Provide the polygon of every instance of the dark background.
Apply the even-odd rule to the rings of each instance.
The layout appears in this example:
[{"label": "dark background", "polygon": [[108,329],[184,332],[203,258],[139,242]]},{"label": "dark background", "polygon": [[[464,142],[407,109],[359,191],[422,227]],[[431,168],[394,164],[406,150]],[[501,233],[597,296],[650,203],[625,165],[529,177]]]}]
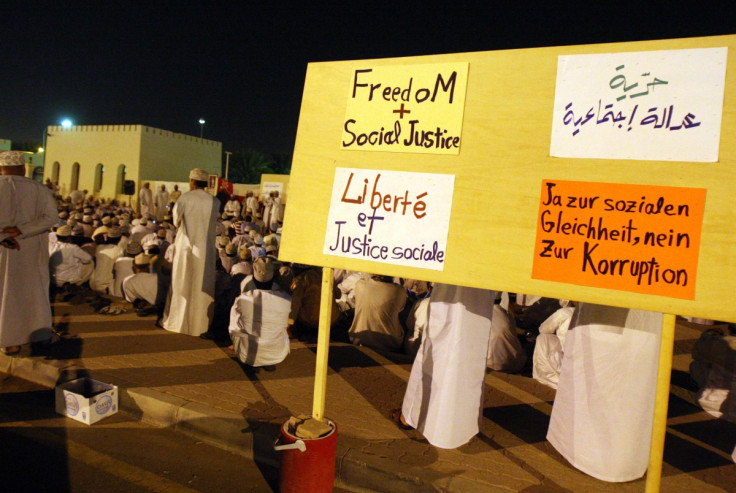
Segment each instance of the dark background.
[{"label": "dark background", "polygon": [[40,145],[45,125],[58,125],[65,116],[80,125],[111,124],[140,124],[192,135],[200,135],[199,118],[205,118],[204,137],[223,142],[223,150],[253,149],[267,153],[293,151],[304,79],[308,62],[392,57],[532,47],[701,36],[736,33],[736,2],[572,2],[491,1],[467,3],[411,2],[373,3],[244,2],[233,0],[227,3],[153,2],[1,2],[0,13],[0,138],[14,140],[14,147]]}]

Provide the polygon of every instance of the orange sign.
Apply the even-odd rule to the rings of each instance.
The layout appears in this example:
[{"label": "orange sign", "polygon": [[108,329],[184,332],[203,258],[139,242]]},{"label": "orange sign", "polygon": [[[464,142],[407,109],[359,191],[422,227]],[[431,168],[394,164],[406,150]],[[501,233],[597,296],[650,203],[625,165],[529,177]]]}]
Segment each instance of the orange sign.
[{"label": "orange sign", "polygon": [[700,239],[706,193],[706,189],[551,180],[543,180],[538,218],[532,277],[537,279],[694,300]]}]

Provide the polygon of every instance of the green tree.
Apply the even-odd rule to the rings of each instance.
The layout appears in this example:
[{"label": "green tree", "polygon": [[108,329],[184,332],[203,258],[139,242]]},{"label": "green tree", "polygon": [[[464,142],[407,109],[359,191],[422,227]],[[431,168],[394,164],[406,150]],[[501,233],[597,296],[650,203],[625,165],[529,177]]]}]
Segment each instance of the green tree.
[{"label": "green tree", "polygon": [[262,173],[274,173],[273,168],[273,161],[266,155],[258,151],[251,149],[242,149],[239,151],[235,151],[231,156],[228,177],[230,181],[238,183],[251,184],[260,183]]},{"label": "green tree", "polygon": [[290,174],[290,170],[292,162],[292,155],[287,153],[277,153],[272,155],[272,166],[274,173],[279,174]]}]

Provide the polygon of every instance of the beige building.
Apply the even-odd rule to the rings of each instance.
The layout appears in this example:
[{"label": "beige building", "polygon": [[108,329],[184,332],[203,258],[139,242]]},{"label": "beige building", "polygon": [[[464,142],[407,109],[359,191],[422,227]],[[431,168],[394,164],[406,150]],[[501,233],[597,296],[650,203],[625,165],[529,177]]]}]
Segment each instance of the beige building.
[{"label": "beige building", "polygon": [[221,169],[222,143],[214,141],[141,125],[87,125],[70,127],[48,126],[46,137],[44,179],[48,178],[59,185],[61,194],[66,197],[74,189],[87,190],[89,194],[102,198],[115,198],[127,201],[128,196],[124,194],[124,183],[128,180],[135,182],[135,192],[131,198],[137,203],[138,192],[143,183],[150,181],[153,189],[155,182],[188,182],[188,175],[191,168],[199,167],[213,174],[219,174]]}]

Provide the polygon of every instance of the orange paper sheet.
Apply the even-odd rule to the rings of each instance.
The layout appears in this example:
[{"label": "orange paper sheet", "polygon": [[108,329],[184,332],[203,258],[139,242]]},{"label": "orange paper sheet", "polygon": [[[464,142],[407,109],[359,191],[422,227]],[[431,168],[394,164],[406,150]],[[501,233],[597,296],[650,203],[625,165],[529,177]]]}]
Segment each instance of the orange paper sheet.
[{"label": "orange paper sheet", "polygon": [[694,299],[706,189],[551,180],[543,180],[541,190],[532,276],[536,279],[686,299]]}]

